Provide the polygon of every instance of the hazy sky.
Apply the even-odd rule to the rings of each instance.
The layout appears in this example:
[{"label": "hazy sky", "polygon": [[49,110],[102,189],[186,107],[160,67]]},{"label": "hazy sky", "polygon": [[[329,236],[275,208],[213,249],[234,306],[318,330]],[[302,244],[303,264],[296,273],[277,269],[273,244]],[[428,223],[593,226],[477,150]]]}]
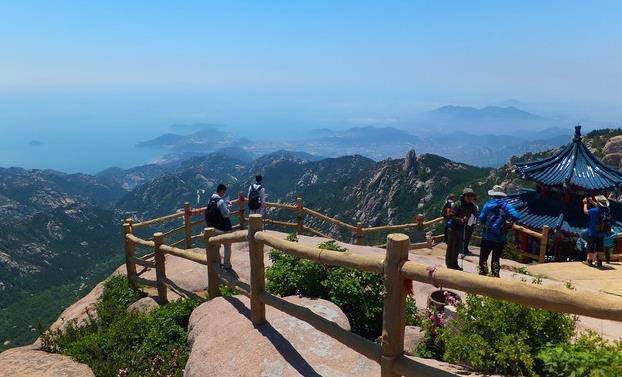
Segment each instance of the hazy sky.
[{"label": "hazy sky", "polygon": [[622,119],[622,1],[489,1],[420,1],[389,2],[351,1],[101,1],[14,1],[0,2],[0,132],[22,129],[33,139],[46,126],[49,133],[63,133],[69,127],[86,135],[105,131],[113,135],[126,133],[132,143],[148,133],[155,135],[172,123],[204,122],[225,124],[252,134],[263,128],[285,131],[294,125],[309,128],[364,123],[408,123],[408,119],[418,112],[443,104],[486,105],[516,99],[533,109],[565,116],[567,111],[605,121]]}]

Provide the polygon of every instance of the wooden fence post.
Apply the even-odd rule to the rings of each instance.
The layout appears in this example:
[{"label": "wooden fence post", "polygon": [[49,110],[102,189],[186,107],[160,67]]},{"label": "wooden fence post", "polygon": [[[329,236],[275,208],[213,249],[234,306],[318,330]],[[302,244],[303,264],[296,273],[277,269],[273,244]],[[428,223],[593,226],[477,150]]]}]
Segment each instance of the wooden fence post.
[{"label": "wooden fence post", "polygon": [[[132,288],[136,288],[136,285],[133,279],[137,274],[136,269],[136,264],[131,260],[135,255],[135,244],[130,240],[124,237],[125,255],[125,259],[127,276],[129,284]],[[124,236],[132,234],[132,224],[128,222],[123,224],[124,230]]]},{"label": "wooden fence post", "polygon": [[262,215],[258,214],[253,214],[249,216],[249,224],[248,237],[250,261],[250,285],[251,317],[252,323],[256,326],[265,323],[265,305],[260,298],[260,294],[265,291],[265,277],[264,254],[264,246],[262,242],[255,240],[255,233],[263,231],[263,222]]},{"label": "wooden fence post", "polygon": [[184,216],[183,218],[184,224],[185,248],[188,249],[192,248],[192,228],[191,223],[192,221],[190,213],[191,211],[191,207],[189,202],[185,202],[184,205]]},{"label": "wooden fence post", "polygon": [[400,267],[402,262],[408,259],[408,254],[410,243],[409,237],[403,234],[389,234],[387,238],[387,243],[386,256],[384,262],[384,287],[385,295],[383,305],[383,319],[381,343],[382,354],[381,359],[381,377],[395,377],[400,376],[394,372],[393,364],[396,358],[403,354],[404,344],[406,295],[404,287],[404,279],[400,271]]},{"label": "wooden fence post", "polygon": [[208,294],[209,300],[219,295],[219,279],[217,273],[213,267],[213,263],[220,263],[220,257],[219,253],[220,245],[209,245],[209,238],[215,235],[215,228],[204,228],[204,240],[206,247],[207,270],[208,276]]},{"label": "wooden fence post", "polygon": [[540,242],[539,259],[539,263],[544,263],[546,258],[546,251],[547,253],[549,234],[550,228],[548,225],[544,225],[542,229],[542,236]]},{"label": "wooden fence post", "polygon": [[361,222],[357,222],[356,227],[355,239],[357,245],[363,245],[364,243],[364,234]]},{"label": "wooden fence post", "polygon": [[303,228],[303,200],[301,197],[297,197],[296,202],[296,212],[297,232],[298,234],[302,234],[304,229]]},{"label": "wooden fence post", "polygon": [[164,244],[164,236],[162,232],[157,232],[153,234],[154,246],[155,257],[156,277],[156,285],[158,293],[158,296],[162,303],[168,303],[167,294],[167,287],[165,281],[166,277],[165,260],[165,253],[159,247]]},{"label": "wooden fence post", "polygon": [[240,229],[243,230],[244,228],[245,220],[244,216],[245,208],[244,206],[245,202],[245,197],[243,192],[239,192],[238,197],[239,218]]}]

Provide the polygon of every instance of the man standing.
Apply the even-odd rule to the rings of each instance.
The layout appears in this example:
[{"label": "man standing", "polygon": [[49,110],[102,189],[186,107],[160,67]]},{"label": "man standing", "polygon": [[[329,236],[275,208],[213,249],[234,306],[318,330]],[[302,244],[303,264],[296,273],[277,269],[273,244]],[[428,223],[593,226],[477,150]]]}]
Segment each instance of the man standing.
[{"label": "man standing", "polygon": [[[213,194],[208,203],[205,213],[205,219],[208,227],[212,227],[216,229],[218,233],[224,233],[232,230],[232,225],[230,219],[230,211],[231,203],[224,199],[227,189],[227,187],[223,184],[218,184],[216,193]],[[231,244],[224,244],[224,260],[222,264],[223,269],[227,270],[231,270]]]},{"label": "man standing", "polygon": [[488,275],[487,259],[492,252],[491,263],[491,268],[492,276],[499,277],[500,269],[500,258],[504,247],[506,243],[507,232],[509,228],[507,224],[509,220],[515,221],[521,216],[512,205],[503,200],[507,195],[503,192],[503,188],[496,184],[487,194],[492,198],[486,202],[479,216],[479,220],[483,227],[479,263],[479,275]]},{"label": "man standing", "polygon": [[453,204],[455,201],[455,195],[453,194],[449,194],[443,207],[441,211],[441,216],[443,217],[444,221],[444,241],[447,245],[448,241],[448,235],[449,217],[451,212],[451,208]]},{"label": "man standing", "polygon": [[475,203],[476,196],[474,192],[471,188],[465,188],[458,201],[455,202],[451,207],[448,222],[448,239],[446,255],[446,264],[447,268],[458,270],[463,270],[458,264],[458,256],[461,251],[463,244],[464,228],[470,216],[477,213],[477,208],[474,203]]},{"label": "man standing", "polygon": [[256,183],[250,185],[248,192],[248,205],[250,214],[261,214],[265,206],[266,200],[266,195],[265,188],[261,185],[262,179],[262,175],[256,175],[255,179]]},{"label": "man standing", "polygon": [[587,233],[588,237],[587,244],[587,265],[592,266],[595,259],[597,267],[603,267],[598,253],[604,251],[604,238],[611,230],[611,216],[609,210],[609,202],[605,196],[600,195],[593,198],[584,198],[583,202],[584,212],[588,217],[588,226]]}]

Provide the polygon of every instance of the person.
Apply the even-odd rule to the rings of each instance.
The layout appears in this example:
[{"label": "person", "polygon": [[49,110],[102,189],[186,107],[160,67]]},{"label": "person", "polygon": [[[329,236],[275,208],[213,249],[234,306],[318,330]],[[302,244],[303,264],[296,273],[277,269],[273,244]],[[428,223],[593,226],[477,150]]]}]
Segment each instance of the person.
[{"label": "person", "polygon": [[469,216],[466,222],[464,229],[464,234],[462,247],[461,252],[463,256],[470,255],[472,254],[469,249],[470,242],[474,229],[477,224],[477,220],[479,215],[479,208],[474,200],[473,204],[474,204],[476,211]]},{"label": "person", "polygon": [[602,267],[602,261],[600,260],[599,253],[604,251],[604,239],[605,235],[609,234],[611,230],[611,217],[609,211],[609,202],[604,195],[599,195],[595,197],[583,199],[583,211],[588,217],[588,224],[587,231],[588,235],[587,252],[587,264],[592,267],[596,261],[596,267]]},{"label": "person", "polygon": [[455,201],[455,195],[450,193],[447,197],[446,201],[442,208],[441,213],[442,218],[443,216],[444,222],[444,241],[447,245],[448,241],[448,228],[449,218],[451,211],[451,207]]},{"label": "person", "polygon": [[265,189],[261,183],[263,178],[262,175],[256,175],[255,180],[256,182],[250,185],[248,191],[248,205],[250,214],[261,214],[265,206],[266,200],[266,194]]},{"label": "person", "polygon": [[486,202],[479,216],[479,222],[483,225],[482,236],[482,240],[480,248],[479,267],[479,275],[488,275],[488,268],[487,264],[488,258],[491,254],[491,275],[495,277],[499,277],[500,269],[500,259],[503,249],[506,244],[506,238],[509,227],[507,225],[509,221],[516,221],[521,215],[513,206],[503,199],[507,196],[503,191],[502,186],[496,185],[487,193],[492,198]]},{"label": "person", "polygon": [[[232,230],[232,226],[230,218],[230,211],[231,203],[224,199],[228,188],[222,183],[217,186],[216,194],[215,192],[211,197],[205,210],[205,218],[207,226],[215,228],[218,233],[225,233]],[[225,270],[231,270],[231,244],[224,243],[224,259],[221,265]]]},{"label": "person", "polygon": [[476,198],[474,191],[470,188],[465,188],[462,194],[458,200],[452,204],[448,219],[448,238],[446,256],[445,256],[447,268],[458,270],[463,270],[458,264],[458,259],[463,243],[464,227],[469,217],[477,211],[476,207],[474,203]]},{"label": "person", "polygon": [[611,255],[614,251],[616,246],[617,238],[617,233],[616,233],[612,230],[610,230],[610,232],[604,236],[604,240],[603,245],[605,252],[605,259],[607,264],[611,264]]},{"label": "person", "polygon": [[587,241],[588,237],[587,234],[587,230],[584,230],[580,232],[575,244],[576,254],[575,261],[584,261],[586,260],[587,252]]}]

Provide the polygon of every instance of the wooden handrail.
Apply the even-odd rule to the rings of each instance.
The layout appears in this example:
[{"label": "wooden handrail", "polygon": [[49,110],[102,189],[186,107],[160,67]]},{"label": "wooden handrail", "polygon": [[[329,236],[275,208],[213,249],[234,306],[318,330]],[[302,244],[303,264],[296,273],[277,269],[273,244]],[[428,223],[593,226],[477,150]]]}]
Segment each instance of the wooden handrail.
[{"label": "wooden handrail", "polygon": [[379,273],[383,273],[383,256],[377,255],[368,255],[354,254],[350,252],[342,252],[317,248],[285,240],[272,236],[265,232],[259,232],[255,234],[255,239],[260,241],[283,252],[313,261],[324,265],[354,268],[364,271]]},{"label": "wooden handrail", "polygon": [[[140,284],[156,287],[160,298],[163,302],[167,302],[167,289],[173,289],[189,295],[197,295],[183,289],[166,276],[165,253],[208,266],[208,292],[210,299],[218,294],[218,285],[222,282],[251,298],[251,320],[255,326],[265,322],[265,305],[269,305],[309,324],[315,328],[374,361],[380,362],[382,376],[446,376],[453,375],[407,357],[403,354],[406,298],[403,286],[408,279],[512,302],[531,307],[609,320],[622,321],[622,300],[613,296],[604,295],[594,296],[568,289],[560,284],[555,286],[544,286],[516,280],[507,280],[471,274],[440,267],[430,270],[429,266],[408,260],[409,238],[403,234],[391,234],[387,237],[386,254],[365,255],[322,249],[284,240],[263,230],[264,223],[295,227],[329,238],[314,228],[301,224],[300,214],[305,213],[349,229],[355,228],[356,236],[362,234],[360,223],[355,227],[303,207],[299,198],[295,207],[297,214],[297,222],[293,223],[264,219],[259,215],[249,216],[248,230],[239,230],[217,235],[213,228],[205,228],[204,232],[191,238],[204,237],[206,254],[186,249],[182,249],[172,246],[185,240],[181,240],[171,246],[164,244],[164,237],[187,227],[177,228],[165,233],[154,233],[152,242],[132,235],[132,225],[129,220],[124,225],[128,278],[133,286]],[[286,253],[328,266],[338,266],[382,274],[384,282],[383,323],[381,346],[342,328],[335,323],[313,312],[309,309],[268,293],[265,288],[264,244]],[[221,268],[219,249],[222,243],[248,242],[251,271],[250,284],[241,280],[234,274]],[[155,260],[148,261],[134,256],[134,244],[153,248]],[[156,282],[141,278],[134,272],[137,265],[156,269]],[[438,218],[424,223],[419,216],[419,223],[370,228],[374,231],[392,230],[396,227],[404,227],[428,225],[438,221]],[[513,228],[539,239],[544,243],[548,240],[548,228],[542,234],[517,225]],[[521,253],[531,258],[542,261],[546,245],[540,247],[540,255]]]},{"label": "wooden handrail", "polygon": [[268,208],[284,209],[287,210],[295,211],[297,207],[296,206],[296,205],[282,203],[270,202],[266,202],[265,205]]},{"label": "wooden handrail", "polygon": [[135,257],[130,257],[129,260],[133,263],[140,266],[150,268],[155,268],[155,263],[154,261],[150,261]]},{"label": "wooden handrail", "polygon": [[333,237],[331,237],[310,226],[307,226],[303,225],[303,230],[304,230],[320,237],[326,238],[329,239],[333,239]]},{"label": "wooden handrail", "polygon": [[362,229],[364,233],[378,232],[383,231],[387,231],[400,230],[408,228],[423,227],[435,224],[440,222],[444,219],[441,217],[419,223],[412,223],[404,224],[392,225],[373,227],[368,227]]},{"label": "wooden handrail", "polygon": [[184,212],[182,211],[183,212],[178,212],[168,215],[153,219],[137,223],[134,223],[132,226],[134,229],[148,226],[168,221],[179,218],[184,216]]},{"label": "wooden handrail", "polygon": [[538,232],[532,230],[528,228],[515,224],[513,224],[512,228],[515,230],[517,230],[526,234],[533,237],[540,239],[542,238],[542,234]]},{"label": "wooden handrail", "polygon": [[248,232],[245,230],[240,230],[231,232],[227,233],[224,233],[216,236],[210,237],[208,241],[210,245],[224,244],[242,242],[246,241],[246,239]]},{"label": "wooden handrail", "polygon": [[310,209],[306,207],[303,207],[303,212],[314,217],[318,218],[338,226],[348,229],[352,231],[356,231],[357,227],[346,223],[337,219],[327,216],[316,211]]},{"label": "wooden handrail", "polygon": [[207,259],[205,254],[195,252],[165,245],[160,246],[160,248],[163,252],[182,258],[187,259],[200,264],[207,265]]},{"label": "wooden handrail", "polygon": [[297,227],[297,223],[291,222],[281,221],[269,219],[263,219],[264,224],[270,224],[282,226],[287,227]]},{"label": "wooden handrail", "polygon": [[141,238],[137,237],[132,234],[126,234],[125,237],[132,242],[139,245],[146,247],[153,248],[155,244],[154,241],[148,241]]},{"label": "wooden handrail", "polygon": [[523,282],[518,280],[509,280],[471,274],[441,267],[437,267],[433,273],[433,280],[430,279],[430,273],[427,266],[412,261],[408,261],[403,264],[401,271],[405,278],[425,283],[438,285],[443,287],[486,296],[502,300],[514,302],[522,305],[554,311],[588,316],[596,318],[622,321],[622,300],[602,296],[596,297],[584,293],[571,290],[561,285],[557,286],[545,286]]}]

